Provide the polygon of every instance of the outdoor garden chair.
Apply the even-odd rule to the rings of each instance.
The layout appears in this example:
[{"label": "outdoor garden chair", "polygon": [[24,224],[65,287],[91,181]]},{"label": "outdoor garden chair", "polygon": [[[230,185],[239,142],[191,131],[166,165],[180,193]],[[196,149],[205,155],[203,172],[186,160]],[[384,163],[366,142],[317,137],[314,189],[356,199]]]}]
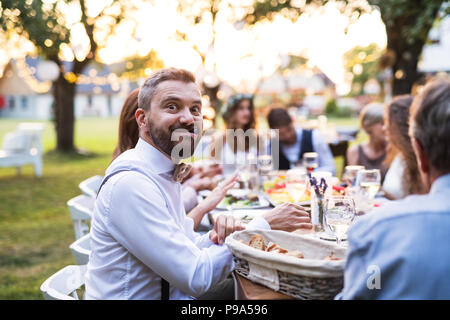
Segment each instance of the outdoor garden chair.
[{"label": "outdoor garden chair", "polygon": [[80,300],[77,290],[81,290],[84,285],[85,281],[85,274],[87,269],[87,265],[69,265],[60,270],[47,279],[40,287],[41,292],[45,300]]},{"label": "outdoor garden chair", "polygon": [[79,184],[79,187],[83,194],[84,194],[91,197],[96,198],[99,188],[103,179],[103,176],[97,175],[95,175],[83,181]]},{"label": "outdoor garden chair", "polygon": [[77,240],[89,233],[89,223],[91,219],[94,208],[95,198],[90,197],[85,195],[79,195],[69,200],[67,203],[73,221],[75,234],[75,239]]},{"label": "outdoor garden chair", "polygon": [[91,251],[90,246],[90,235],[89,233],[72,243],[69,247],[78,265],[84,265],[88,263],[89,259],[89,255]]},{"label": "outdoor garden chair", "polygon": [[15,131],[6,134],[3,140],[2,148],[0,151],[0,167],[16,167],[19,175],[21,171],[21,167],[28,164],[32,164],[34,168],[34,172],[37,177],[41,177],[43,168],[42,149],[41,134],[44,128],[41,123],[20,123]]}]

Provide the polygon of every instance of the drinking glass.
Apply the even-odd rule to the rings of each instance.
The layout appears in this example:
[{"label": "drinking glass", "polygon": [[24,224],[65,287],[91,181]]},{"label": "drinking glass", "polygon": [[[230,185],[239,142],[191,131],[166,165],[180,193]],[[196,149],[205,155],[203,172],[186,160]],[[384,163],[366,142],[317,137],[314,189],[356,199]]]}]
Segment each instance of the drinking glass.
[{"label": "drinking glass", "polygon": [[303,158],[303,162],[304,166],[309,173],[313,172],[318,166],[319,162],[318,161],[318,154],[315,152],[311,152],[307,153],[304,153]]},{"label": "drinking glass", "polygon": [[300,202],[306,190],[307,184],[306,186],[306,181],[303,182],[299,181],[295,181],[293,182],[287,182],[286,184],[286,188],[289,195],[293,200],[295,204],[296,203]]},{"label": "drinking glass", "polygon": [[272,169],[272,156],[270,155],[259,155],[257,159],[258,167],[262,175],[266,175],[269,174]]},{"label": "drinking glass", "polygon": [[344,181],[348,184],[349,187],[353,187],[356,185],[357,175],[360,170],[364,170],[365,168],[364,166],[356,165],[350,165],[345,167],[343,177],[342,177]]},{"label": "drinking glass", "polygon": [[324,219],[327,226],[329,230],[333,233],[336,238],[337,245],[341,245],[341,241],[346,234],[355,216],[355,205],[353,200],[351,197],[343,196],[329,196],[325,201]]},{"label": "drinking glass", "polygon": [[368,200],[373,200],[380,188],[381,180],[381,175],[379,169],[373,169],[367,170],[366,169],[358,171],[357,182],[359,186],[361,194],[367,197]]}]

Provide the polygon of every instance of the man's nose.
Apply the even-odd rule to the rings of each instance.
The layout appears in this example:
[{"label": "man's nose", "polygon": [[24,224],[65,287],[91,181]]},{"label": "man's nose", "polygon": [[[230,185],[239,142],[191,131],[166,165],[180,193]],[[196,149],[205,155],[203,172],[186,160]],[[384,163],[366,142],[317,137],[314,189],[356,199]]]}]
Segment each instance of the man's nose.
[{"label": "man's nose", "polygon": [[180,123],[186,124],[188,125],[194,123],[194,118],[188,107],[184,107],[182,111],[179,113],[180,117],[179,119]]}]

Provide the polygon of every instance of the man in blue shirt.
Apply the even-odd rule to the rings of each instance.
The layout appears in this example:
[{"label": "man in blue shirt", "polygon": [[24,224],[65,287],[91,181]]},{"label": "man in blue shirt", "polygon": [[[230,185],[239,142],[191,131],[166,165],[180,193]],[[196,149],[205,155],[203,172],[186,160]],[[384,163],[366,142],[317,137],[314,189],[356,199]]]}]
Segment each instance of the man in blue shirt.
[{"label": "man in blue shirt", "polygon": [[423,195],[412,195],[402,200],[391,202],[373,211],[356,222],[350,229],[348,235],[349,249],[345,271],[344,290],[335,298],[340,299],[450,299],[450,125],[450,80],[435,80],[426,86],[420,95],[416,97],[411,108],[410,127],[410,135],[417,159],[423,182],[430,193]]},{"label": "man in blue shirt", "polygon": [[279,155],[272,154],[273,157],[278,156],[274,161],[278,163],[278,169],[283,170],[287,170],[294,167],[296,163],[301,162],[305,153],[314,152],[318,153],[318,166],[317,171],[329,171],[334,175],[336,170],[333,156],[327,142],[323,138],[318,130],[307,130],[294,126],[292,119],[286,110],[282,108],[273,108],[268,115],[268,124],[271,129],[277,129],[279,134]]}]

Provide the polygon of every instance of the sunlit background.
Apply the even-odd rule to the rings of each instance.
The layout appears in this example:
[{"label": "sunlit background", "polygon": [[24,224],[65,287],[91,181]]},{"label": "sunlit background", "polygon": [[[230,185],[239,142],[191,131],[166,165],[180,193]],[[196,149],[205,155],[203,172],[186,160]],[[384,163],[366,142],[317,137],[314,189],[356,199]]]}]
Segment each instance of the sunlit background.
[{"label": "sunlit background", "polygon": [[[202,65],[201,58],[193,45],[208,53],[204,68],[208,70],[215,70],[218,77],[233,87],[245,91],[253,91],[259,79],[270,76],[283,62],[283,56],[300,54],[309,59],[308,65],[320,68],[335,84],[339,95],[349,92],[349,78],[345,76],[343,57],[345,52],[356,46],[366,46],[371,43],[375,43],[382,49],[386,44],[386,31],[378,11],[363,14],[358,20],[349,26],[349,17],[341,13],[334,2],[317,9],[309,10],[294,23],[278,15],[273,22],[263,21],[251,27],[244,27],[236,23],[230,23],[230,15],[244,13],[228,8],[221,10],[215,25],[215,46],[208,51],[212,35],[211,24],[203,23],[192,25],[177,11],[177,1],[167,1],[132,1],[138,9],[130,20],[122,23],[104,47],[99,50],[98,58],[101,62],[109,64],[121,61],[127,57],[137,54],[143,57],[153,50],[157,52],[166,66],[180,67],[196,72]],[[61,48],[63,59],[71,61],[77,56],[81,59],[87,54],[89,42],[83,27],[79,21],[79,11],[76,3],[65,7],[62,11],[66,13],[66,20],[72,30],[72,42],[73,52],[67,45]],[[19,58],[36,52],[34,46],[27,40],[14,35],[13,40],[0,48],[0,71],[11,58]],[[87,1],[89,15],[96,16],[108,1],[104,0]],[[177,30],[184,30],[187,41],[182,41],[176,37]],[[187,1],[185,10],[189,11],[188,3],[196,1]],[[248,3],[248,1],[230,1],[236,3]],[[130,37],[134,30],[134,36]]]}]

